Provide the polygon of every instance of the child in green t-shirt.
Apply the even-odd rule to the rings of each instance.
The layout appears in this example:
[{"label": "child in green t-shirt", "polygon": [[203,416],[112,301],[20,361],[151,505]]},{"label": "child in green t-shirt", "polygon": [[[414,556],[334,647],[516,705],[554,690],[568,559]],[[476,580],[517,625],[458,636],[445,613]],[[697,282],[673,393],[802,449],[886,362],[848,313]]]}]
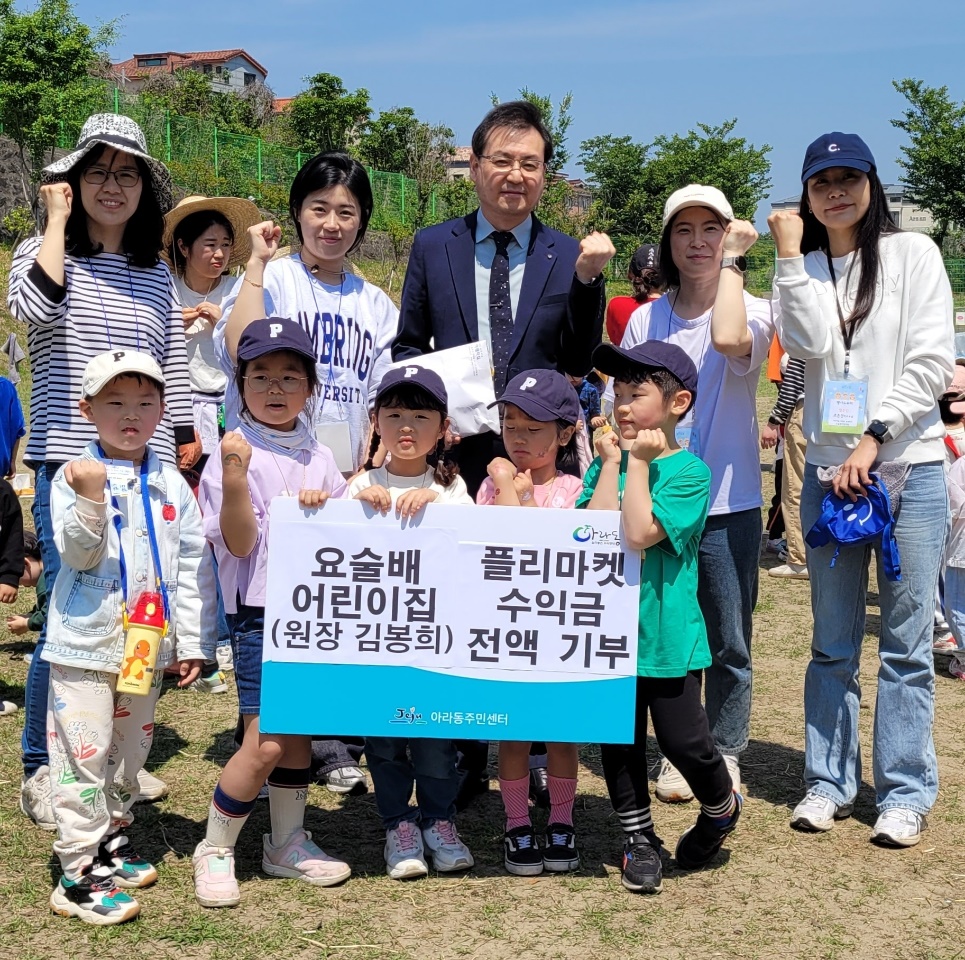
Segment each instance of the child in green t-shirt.
[{"label": "child in green t-shirt", "polygon": [[622,871],[622,884],[632,892],[655,893],[661,889],[661,840],[656,836],[651,816],[646,745],[648,710],[663,754],[682,772],[702,806],[696,823],[679,838],[674,857],[682,869],[697,869],[709,864],[738,822],[743,800],[734,789],[724,760],[715,745],[701,701],[700,671],[711,663],[705,625],[697,601],[697,554],[709,501],[710,471],[704,463],[679,444],[678,421],[696,404],[697,367],[677,345],[650,340],[625,351],[606,344],[593,353],[593,366],[614,378],[614,414],[619,434],[608,432],[597,440],[598,457],[587,472],[578,507],[621,510],[623,535],[628,546],[642,551],[635,732],[633,745],[602,745],[602,762],[610,799],[626,834]]}]

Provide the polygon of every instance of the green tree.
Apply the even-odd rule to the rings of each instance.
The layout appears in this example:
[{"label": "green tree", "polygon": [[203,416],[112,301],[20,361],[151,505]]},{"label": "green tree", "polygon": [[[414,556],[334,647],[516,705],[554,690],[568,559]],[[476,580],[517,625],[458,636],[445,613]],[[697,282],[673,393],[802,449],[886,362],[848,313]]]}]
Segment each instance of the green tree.
[{"label": "green tree", "polygon": [[392,172],[404,172],[409,162],[409,145],[415,129],[420,122],[411,107],[403,106],[380,112],[377,119],[370,121],[359,140],[357,151],[359,158],[368,165],[378,170]]},{"label": "green tree", "polygon": [[935,219],[934,239],[941,246],[954,228],[965,228],[965,103],[956,103],[949,96],[947,87],[927,88],[921,80],[907,79],[893,82],[895,89],[905,97],[909,105],[900,119],[890,121],[909,136],[910,145],[900,147],[904,157],[897,161],[904,171],[902,181],[907,186],[909,199],[930,211]]},{"label": "green tree", "polygon": [[[555,110],[550,97],[541,95],[524,86],[519,91],[519,99],[529,102],[538,108],[554,143],[554,155],[547,167],[547,175],[552,176],[561,173],[570,158],[567,146],[567,134],[573,120],[570,113],[573,98],[571,91],[564,94]],[[490,98],[494,107],[501,102],[494,92]]]},{"label": "green tree", "polygon": [[51,158],[60,133],[62,118],[83,116],[105,108],[105,86],[91,78],[92,72],[102,72],[106,50],[116,39],[116,22],[112,21],[93,30],[78,19],[69,0],[40,0],[32,10],[21,13],[15,9],[13,0],[0,0],[0,119],[4,133],[17,144],[20,154],[20,171],[24,203],[35,206],[35,188],[41,169]]},{"label": "green tree", "polygon": [[353,148],[369,121],[371,110],[368,91],[362,87],[350,94],[339,77],[325,72],[306,78],[309,88],[293,99],[288,111],[290,123],[300,149],[311,152]]}]

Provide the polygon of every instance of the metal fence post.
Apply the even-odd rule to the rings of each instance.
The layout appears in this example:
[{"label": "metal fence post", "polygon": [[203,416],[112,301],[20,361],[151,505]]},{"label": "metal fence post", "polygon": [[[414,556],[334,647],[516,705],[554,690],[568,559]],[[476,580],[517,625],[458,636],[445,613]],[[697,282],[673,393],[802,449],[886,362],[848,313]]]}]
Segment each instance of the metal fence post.
[{"label": "metal fence post", "polygon": [[406,180],[404,175],[400,175],[401,187],[400,196],[401,194],[400,213],[400,219],[402,224],[404,225],[406,221],[405,210],[405,202],[406,196],[405,192]]},{"label": "metal fence post", "polygon": [[114,90],[114,113],[117,114],[120,112],[119,107],[119,89],[115,85]]},{"label": "metal fence post", "polygon": [[259,186],[259,192],[261,187],[263,170],[262,163],[262,138],[257,138],[257,179]]},{"label": "metal fence post", "polygon": [[216,182],[220,178],[219,169],[218,138],[218,131],[216,125],[213,128],[213,143],[214,151],[213,155],[215,175]]},{"label": "metal fence post", "polygon": [[170,163],[172,159],[171,117],[170,112],[166,110],[165,113],[165,151],[166,163]]}]

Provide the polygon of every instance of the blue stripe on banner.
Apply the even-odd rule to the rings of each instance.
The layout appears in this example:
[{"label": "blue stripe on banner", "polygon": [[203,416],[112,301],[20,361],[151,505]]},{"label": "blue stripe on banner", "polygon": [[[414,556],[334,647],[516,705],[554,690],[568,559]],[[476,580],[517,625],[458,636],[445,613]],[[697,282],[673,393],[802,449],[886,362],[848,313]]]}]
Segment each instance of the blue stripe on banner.
[{"label": "blue stripe on banner", "polygon": [[560,682],[518,682],[464,677],[400,666],[267,662],[263,664],[260,724],[262,732],[312,735],[337,731],[352,735],[497,740],[541,740],[555,742],[631,743],[633,739],[636,677]]}]

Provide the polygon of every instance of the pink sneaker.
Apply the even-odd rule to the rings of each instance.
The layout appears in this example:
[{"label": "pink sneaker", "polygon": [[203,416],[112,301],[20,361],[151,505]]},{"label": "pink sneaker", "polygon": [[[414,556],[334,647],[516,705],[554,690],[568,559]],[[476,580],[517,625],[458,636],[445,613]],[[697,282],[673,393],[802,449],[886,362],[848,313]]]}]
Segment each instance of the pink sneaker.
[{"label": "pink sneaker", "polygon": [[272,846],[270,833],[263,836],[263,854],[262,869],[269,876],[299,879],[316,886],[331,886],[342,882],[350,876],[351,870],[347,864],[327,855],[312,841],[310,832],[300,829],[281,847]]},{"label": "pink sneaker", "polygon": [[238,906],[240,899],[240,891],[235,877],[233,848],[215,847],[202,840],[196,848],[192,858],[194,870],[195,894],[197,900],[203,906],[213,908]]}]

